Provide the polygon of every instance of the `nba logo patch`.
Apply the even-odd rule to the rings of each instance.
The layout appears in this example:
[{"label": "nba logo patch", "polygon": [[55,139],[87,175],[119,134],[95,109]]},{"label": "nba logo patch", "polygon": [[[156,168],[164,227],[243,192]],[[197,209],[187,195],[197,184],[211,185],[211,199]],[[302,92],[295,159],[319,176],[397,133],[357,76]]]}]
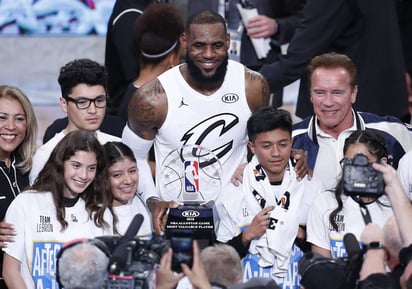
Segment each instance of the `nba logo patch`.
[{"label": "nba logo patch", "polygon": [[196,193],[194,192],[199,192],[199,165],[198,161],[186,161],[184,162],[185,170],[185,191],[187,192]]}]

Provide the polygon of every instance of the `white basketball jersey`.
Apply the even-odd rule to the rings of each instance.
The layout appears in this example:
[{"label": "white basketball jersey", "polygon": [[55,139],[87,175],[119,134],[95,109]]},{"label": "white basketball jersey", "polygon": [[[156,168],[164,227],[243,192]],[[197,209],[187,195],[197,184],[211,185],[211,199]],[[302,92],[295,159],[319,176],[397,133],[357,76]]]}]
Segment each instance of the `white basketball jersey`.
[{"label": "white basketball jersey", "polygon": [[[159,173],[164,158],[172,151],[184,145],[200,145],[212,151],[220,160],[222,167],[222,188],[229,182],[231,177],[238,166],[246,161],[247,145],[247,136],[246,125],[251,113],[247,102],[245,90],[245,69],[242,64],[229,60],[227,71],[223,84],[213,95],[204,95],[194,90],[184,79],[178,67],[172,68],[158,77],[167,95],[168,107],[168,112],[164,123],[157,133],[155,144],[156,172]],[[157,175],[157,179],[161,176]]]}]

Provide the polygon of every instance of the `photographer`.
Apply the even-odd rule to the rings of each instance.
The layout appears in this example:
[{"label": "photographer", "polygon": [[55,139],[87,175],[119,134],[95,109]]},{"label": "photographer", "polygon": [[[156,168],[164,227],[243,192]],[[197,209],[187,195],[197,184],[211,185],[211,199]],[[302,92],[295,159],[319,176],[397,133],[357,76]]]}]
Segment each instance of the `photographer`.
[{"label": "photographer", "polygon": [[213,289],[210,283],[205,269],[200,258],[200,254],[198,245],[197,241],[193,241],[193,264],[191,268],[185,264],[181,264],[183,273],[176,274],[171,270],[172,264],[172,260],[173,252],[171,248],[163,255],[160,261],[160,265],[156,272],[156,289],[174,289],[177,285],[180,280],[186,275],[195,289]]},{"label": "photographer", "polygon": [[[383,186],[380,192],[370,193],[366,195],[361,193],[349,193],[344,187],[344,178],[341,178],[335,190],[333,191],[327,191],[320,195],[314,203],[309,214],[307,226],[307,238],[308,242],[312,243],[312,251],[317,252],[327,257],[339,257],[346,256],[346,250],[343,241],[343,236],[347,233],[352,233],[359,240],[362,231],[367,223],[373,222],[383,227],[388,218],[393,214],[389,201],[386,196],[381,196],[383,193]],[[368,163],[386,163],[387,159],[387,149],[383,137],[377,132],[373,130],[359,131],[354,132],[345,140],[343,152],[344,154],[344,164],[350,164],[355,167],[353,160],[356,154],[361,154],[356,158],[367,158],[368,173],[373,174],[377,173],[370,167]],[[367,187],[370,186],[371,181],[367,178],[371,177],[365,173],[366,181],[364,185]],[[356,179],[363,176],[360,174],[351,176]],[[361,167],[363,173],[366,167]]]},{"label": "photographer", "polygon": [[360,273],[359,289],[389,289],[393,288],[389,277],[386,273],[385,267],[386,261],[386,251],[383,245],[384,239],[384,234],[382,228],[378,225],[373,223],[369,223],[362,232],[361,239],[365,252],[362,267]]},{"label": "photographer", "polygon": [[412,219],[412,206],[404,190],[403,189],[396,172],[392,167],[386,164],[372,164],[373,168],[382,173],[384,178],[385,186],[385,192],[389,199],[393,208],[393,210],[399,229],[404,248],[400,251],[399,255],[400,263],[406,266],[403,274],[400,279],[401,289],[412,288],[412,232],[410,222]]}]

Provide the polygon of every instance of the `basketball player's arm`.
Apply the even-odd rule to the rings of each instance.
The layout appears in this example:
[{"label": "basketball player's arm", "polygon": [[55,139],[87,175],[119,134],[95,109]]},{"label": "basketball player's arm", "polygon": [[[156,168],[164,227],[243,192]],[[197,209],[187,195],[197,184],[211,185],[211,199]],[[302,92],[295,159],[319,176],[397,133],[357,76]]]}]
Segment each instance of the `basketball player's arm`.
[{"label": "basketball player's arm", "polygon": [[265,78],[258,72],[245,68],[245,84],[246,96],[249,107],[252,112],[253,112],[261,106],[265,106],[269,104],[270,92],[269,86]]},{"label": "basketball player's arm", "polygon": [[[131,147],[138,162],[139,174],[139,192],[143,192],[139,196],[148,207],[152,215],[153,225],[157,233],[164,229],[164,218],[168,207],[177,207],[177,204],[170,202],[162,202],[157,194],[148,162],[146,157],[154,141],[157,130],[164,122],[167,112],[167,101],[164,89],[158,80],[154,79],[139,88],[135,93],[129,103],[128,110],[128,123],[123,133],[122,141]],[[142,183],[144,183],[144,187],[140,188]]]},{"label": "basketball player's arm", "polygon": [[[253,112],[261,106],[265,106],[269,104],[270,92],[268,84],[265,78],[258,72],[245,68],[245,75],[246,95],[249,107],[252,112]],[[299,151],[294,151],[291,155],[296,159],[296,164],[294,167],[298,180],[302,179],[309,171],[307,167],[307,156],[305,155],[303,149]],[[247,163],[239,165],[235,172],[231,178],[231,182],[236,186],[242,183],[243,177],[243,170]],[[311,174],[308,176],[311,177]]]},{"label": "basketball player's arm", "polygon": [[[247,102],[250,110],[253,112],[258,108],[269,104],[269,100],[270,92],[268,84],[265,78],[258,72],[249,69],[245,67],[245,86]],[[243,177],[243,171],[247,163],[240,164],[231,178],[231,182],[236,186],[242,183]]]}]

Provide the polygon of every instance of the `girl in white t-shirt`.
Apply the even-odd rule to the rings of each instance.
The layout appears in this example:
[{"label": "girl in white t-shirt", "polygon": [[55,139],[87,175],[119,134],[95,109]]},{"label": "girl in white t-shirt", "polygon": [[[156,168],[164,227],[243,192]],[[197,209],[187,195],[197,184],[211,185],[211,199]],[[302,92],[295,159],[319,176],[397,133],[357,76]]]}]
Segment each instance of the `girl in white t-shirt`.
[{"label": "girl in white t-shirt", "polygon": [[140,237],[150,237],[153,231],[151,216],[148,209],[138,196],[137,191],[138,182],[143,180],[139,180],[138,175],[138,169],[135,157],[133,151],[126,145],[121,142],[107,142],[104,146],[108,168],[108,175],[110,182],[111,191],[113,196],[113,209],[118,218],[118,222],[117,227],[120,234],[124,234],[135,215],[140,214],[143,216],[144,220],[137,234]]},{"label": "girl in white t-shirt", "polygon": [[[345,246],[343,240],[344,235],[351,232],[359,241],[361,233],[368,222],[376,223],[382,227],[390,216],[393,214],[388,198],[383,193],[378,197],[366,196],[362,194],[359,196],[350,195],[345,191],[342,177],[334,191],[327,191],[319,195],[314,202],[309,214],[307,224],[307,238],[308,242],[312,243],[312,251],[317,252],[327,257],[342,257],[347,255]],[[357,154],[361,154],[367,157],[369,163],[378,162],[387,162],[387,151],[385,141],[379,133],[373,130],[360,130],[352,133],[345,141],[343,152],[344,156],[343,164],[351,161]]]},{"label": "girl in white t-shirt", "polygon": [[113,226],[114,219],[111,208],[112,199],[107,174],[105,157],[103,148],[92,132],[77,130],[67,134],[54,149],[49,159],[30,190],[19,194],[11,204],[6,214],[5,220],[14,225],[16,232],[14,242],[8,242],[5,252],[4,261],[4,278],[9,289],[57,288],[56,274],[56,256],[64,242],[78,238],[92,238],[102,235],[112,235],[115,230]]}]

